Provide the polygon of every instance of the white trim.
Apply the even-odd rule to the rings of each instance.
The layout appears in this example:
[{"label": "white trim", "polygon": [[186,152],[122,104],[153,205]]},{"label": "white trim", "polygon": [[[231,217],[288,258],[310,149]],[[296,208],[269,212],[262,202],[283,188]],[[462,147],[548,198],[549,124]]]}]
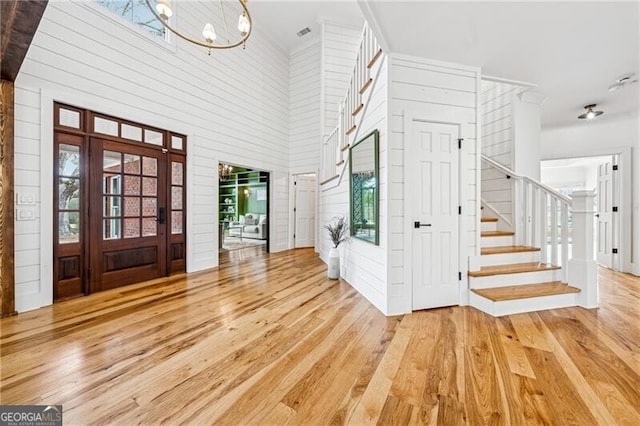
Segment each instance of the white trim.
[{"label": "white trim", "polygon": [[[187,153],[186,160],[186,206],[187,212],[185,236],[187,249],[185,268],[186,272],[193,272],[199,270],[195,265],[195,261],[193,256],[194,252],[193,242],[194,238],[190,238],[193,234],[193,221],[190,216],[191,212],[193,212],[194,204],[193,188],[194,178],[194,174],[193,155],[188,155],[194,148],[196,136],[195,134],[191,134],[187,139],[186,149]],[[215,263],[218,266],[218,260],[216,256]]]},{"label": "white trim", "polygon": [[516,85],[524,87],[533,88],[537,88],[538,86],[537,84],[531,83],[515,80],[505,78],[483,75],[481,79],[484,81],[509,84],[512,85]]}]

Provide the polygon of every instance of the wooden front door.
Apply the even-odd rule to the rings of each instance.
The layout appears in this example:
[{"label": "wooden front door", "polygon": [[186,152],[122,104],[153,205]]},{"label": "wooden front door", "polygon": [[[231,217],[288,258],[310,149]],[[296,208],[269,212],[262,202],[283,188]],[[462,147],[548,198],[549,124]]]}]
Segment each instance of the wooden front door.
[{"label": "wooden front door", "polygon": [[90,285],[93,292],[105,290],[166,275],[166,256],[167,202],[166,191],[162,191],[166,186],[166,155],[154,149],[94,138],[90,138],[91,193],[89,210],[91,219],[90,240],[92,244]]}]

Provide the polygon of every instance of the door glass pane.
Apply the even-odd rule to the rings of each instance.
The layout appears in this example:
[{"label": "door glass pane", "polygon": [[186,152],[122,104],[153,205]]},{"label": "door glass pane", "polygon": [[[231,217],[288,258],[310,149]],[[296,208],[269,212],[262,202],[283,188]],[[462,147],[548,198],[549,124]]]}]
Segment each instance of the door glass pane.
[{"label": "door glass pane", "polygon": [[156,158],[148,157],[143,157],[143,173],[141,174],[148,176],[157,176],[157,160]]},{"label": "door glass pane", "polygon": [[128,124],[122,123],[121,128],[122,137],[124,138],[141,142],[142,140],[142,130],[140,127],[134,126]]},{"label": "door glass pane", "polygon": [[172,162],[172,176],[171,180],[173,185],[183,185],[183,164],[178,162]]},{"label": "door glass pane", "polygon": [[73,145],[59,144],[59,176],[80,176],[80,155],[78,146]]},{"label": "door glass pane", "polygon": [[124,238],[135,238],[140,237],[140,219],[138,218],[133,219],[129,218],[124,220]]},{"label": "door glass pane", "polygon": [[144,134],[144,141],[151,144],[156,145],[162,146],[163,144],[163,134],[149,129],[145,129]]},{"label": "door glass pane", "polygon": [[121,165],[122,157],[119,152],[104,151],[103,156],[103,170],[106,172],[117,173],[121,172]]},{"label": "door glass pane", "polygon": [[79,212],[63,212],[59,214],[59,242],[62,244],[75,243],[79,243],[80,231],[80,219]]},{"label": "door glass pane", "polygon": [[179,210],[183,209],[182,208],[182,197],[183,193],[182,191],[182,187],[177,186],[173,186],[172,189],[171,194],[171,203],[172,209]]},{"label": "door glass pane", "polygon": [[140,174],[140,156],[128,154],[124,154],[124,172],[131,174]]},{"label": "door glass pane", "polygon": [[157,199],[155,198],[143,198],[142,205],[142,216],[154,216],[154,218],[157,214]]},{"label": "door glass pane", "polygon": [[109,135],[114,136],[118,136],[118,122],[106,119],[99,117],[94,117],[94,130],[96,133],[100,133]]},{"label": "door glass pane", "polygon": [[106,174],[106,172],[103,176],[103,194],[121,194],[121,176],[119,175]]},{"label": "door glass pane", "polygon": [[103,219],[103,238],[106,240],[117,239],[121,238],[121,219]]},{"label": "door glass pane", "polygon": [[171,233],[174,234],[182,234],[183,222],[183,212],[181,211],[173,211],[171,214]]},{"label": "door glass pane", "polygon": [[143,218],[142,221],[142,236],[155,236],[157,233],[157,223],[155,218]]},{"label": "door glass pane", "polygon": [[183,148],[183,138],[175,136],[172,136],[171,139],[171,148],[174,149],[182,150]]},{"label": "door glass pane", "polygon": [[121,206],[121,197],[117,196],[103,196],[103,215],[106,217],[118,217],[122,215]]},{"label": "door glass pane", "polygon": [[124,197],[124,217],[135,217],[140,216],[140,197]]},{"label": "door glass pane", "polygon": [[80,180],[72,178],[59,178],[59,190],[58,194],[59,200],[59,209],[66,210],[80,210],[80,189],[79,191]]},{"label": "door glass pane", "polygon": [[59,124],[63,126],[71,127],[76,129],[80,128],[80,112],[68,109],[60,108],[59,111]]},{"label": "door glass pane", "polygon": [[124,175],[124,191],[125,195],[140,195],[140,176],[134,176]]},{"label": "door glass pane", "polygon": [[143,177],[143,195],[152,196],[158,195],[157,194],[157,179],[155,178]]}]

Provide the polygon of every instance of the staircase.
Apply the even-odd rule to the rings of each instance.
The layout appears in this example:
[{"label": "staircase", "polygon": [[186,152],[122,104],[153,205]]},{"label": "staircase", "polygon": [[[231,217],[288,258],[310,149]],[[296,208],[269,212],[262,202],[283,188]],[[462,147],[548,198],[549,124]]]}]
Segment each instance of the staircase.
[{"label": "staircase", "polygon": [[[481,220],[481,244],[480,269],[468,272],[471,305],[493,316],[498,316],[578,305],[580,289],[565,284],[567,277],[567,269],[569,232],[568,210],[571,199],[539,183],[520,176],[485,157],[485,162],[504,173],[506,177],[514,182],[516,193],[524,193],[517,202],[520,213],[513,216],[519,217],[522,224],[515,226],[483,212]],[[501,229],[510,227],[526,235],[516,235],[515,231]]]}]

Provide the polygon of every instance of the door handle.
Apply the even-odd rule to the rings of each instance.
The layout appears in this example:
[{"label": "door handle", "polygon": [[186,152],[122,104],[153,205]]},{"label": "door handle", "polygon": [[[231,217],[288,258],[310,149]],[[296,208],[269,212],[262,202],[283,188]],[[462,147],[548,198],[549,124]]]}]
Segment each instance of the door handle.
[{"label": "door handle", "polygon": [[157,222],[160,224],[164,224],[166,220],[166,209],[164,208],[159,208],[158,211]]},{"label": "door handle", "polygon": [[414,224],[414,228],[427,227],[431,227],[431,224],[422,224],[418,221],[415,221]]},{"label": "door handle", "polygon": [[595,214],[596,219],[597,218],[601,217],[600,216],[599,213]]}]

